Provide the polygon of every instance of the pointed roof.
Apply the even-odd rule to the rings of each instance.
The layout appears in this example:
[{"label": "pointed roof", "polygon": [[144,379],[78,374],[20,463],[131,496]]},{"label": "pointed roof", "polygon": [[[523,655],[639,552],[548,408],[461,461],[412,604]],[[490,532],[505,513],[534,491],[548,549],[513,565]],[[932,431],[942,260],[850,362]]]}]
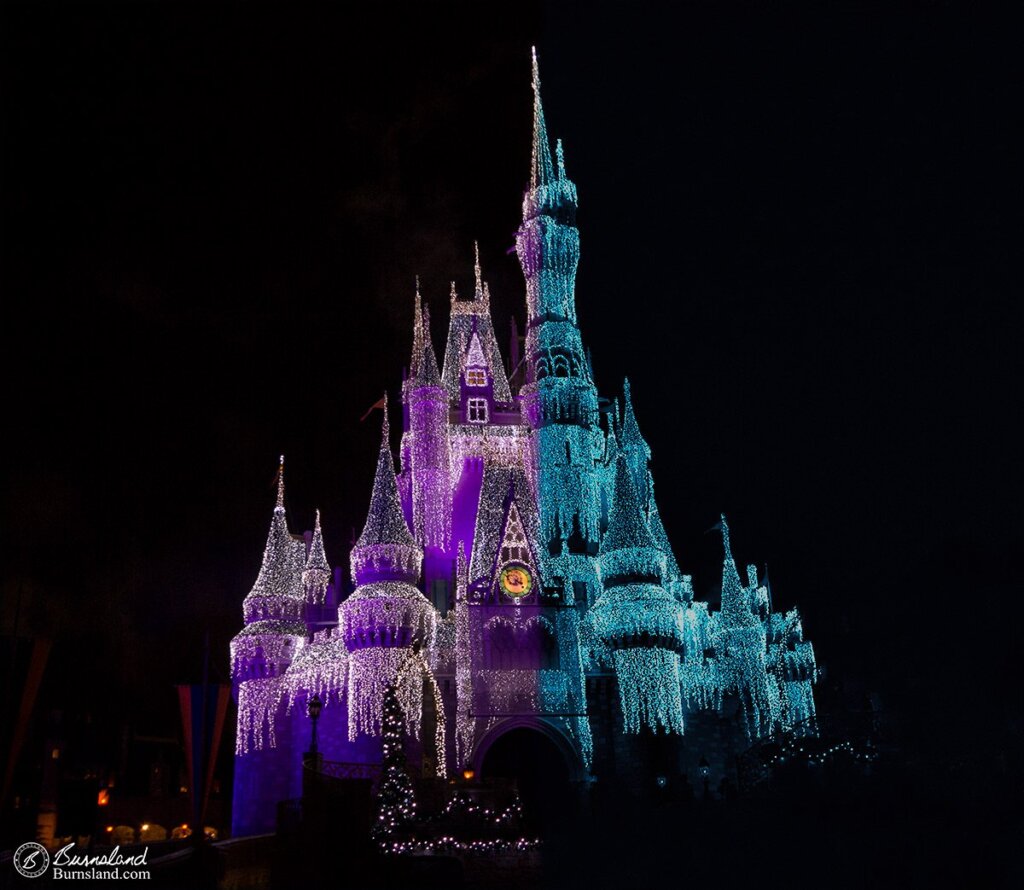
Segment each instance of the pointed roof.
[{"label": "pointed roof", "polygon": [[474,300],[478,301],[489,300],[489,291],[487,291],[486,286],[482,279],[482,272],[480,260],[479,244],[477,240],[474,240]]},{"label": "pointed roof", "polygon": [[651,449],[641,433],[637,422],[631,396],[631,386],[627,377],[624,381],[624,411],[621,428],[621,447],[626,451],[637,449],[649,460],[651,454]]},{"label": "pointed roof", "polygon": [[389,444],[389,428],[387,414],[387,401],[386,396],[381,444],[367,519],[361,534],[352,549],[350,556],[353,577],[359,586],[378,581],[401,581],[412,585],[418,578],[424,553],[416,543],[407,523],[402,509],[393,460]]},{"label": "pointed roof", "polygon": [[530,189],[545,186],[554,181],[555,177],[541,97],[539,69],[536,47],[532,47],[532,86],[534,97],[534,123],[531,166]]},{"label": "pointed roof", "polygon": [[331,569],[326,556],[323,540],[319,508],[315,515],[315,521],[313,533],[305,563],[305,571],[318,570],[330,573]]},{"label": "pointed roof", "polygon": [[723,537],[723,548],[724,554],[721,599],[721,613],[729,626],[750,625],[757,623],[747,601],[746,593],[740,579],[732,552],[729,530],[725,515],[723,512],[720,525]]},{"label": "pointed roof", "polygon": [[486,360],[483,364],[490,370],[494,399],[500,403],[511,403],[512,397],[502,358],[494,332],[490,311],[489,290],[480,270],[479,253],[477,249],[474,260],[475,287],[473,300],[460,300],[452,283],[451,316],[442,372],[442,384],[448,392],[451,401],[458,402],[461,394],[460,379],[467,363],[467,359],[474,333],[478,336],[482,354]]},{"label": "pointed roof", "polygon": [[515,503],[518,517],[526,536],[530,553],[534,555],[534,567],[538,574],[543,574],[543,566],[537,564],[538,544],[538,519],[535,499],[531,495],[529,483],[523,470],[517,467],[507,467],[496,464],[485,468],[479,499],[472,545],[470,553],[470,578],[474,580],[482,578],[491,578],[499,555],[501,543],[506,531],[511,504]]},{"label": "pointed roof", "polygon": [[577,198],[576,187],[565,175],[564,153],[560,139],[556,143],[557,168],[552,161],[551,150],[541,97],[539,70],[536,48],[532,50],[532,85],[534,100],[534,126],[531,156],[531,168],[528,184],[523,203],[524,222],[541,214],[553,215],[563,223],[574,225]]},{"label": "pointed roof", "polygon": [[488,363],[482,348],[478,332],[475,329],[471,337],[464,363],[465,367],[487,367]]},{"label": "pointed roof", "polygon": [[648,524],[657,547],[666,556],[666,579],[677,580],[681,578],[681,573],[659,513],[655,500],[652,495],[648,519]]},{"label": "pointed roof", "polygon": [[410,378],[416,388],[427,387],[435,387],[440,388],[442,384],[441,376],[433,347],[430,326],[429,307],[423,306],[421,316],[421,323],[420,344],[421,354],[416,371]]},{"label": "pointed roof", "polygon": [[259,598],[281,599],[286,598],[303,599],[303,592],[301,576],[305,560],[304,544],[295,540],[288,530],[284,504],[284,458],[282,454],[279,465],[276,502],[259,572],[256,580],[246,599],[247,603]]},{"label": "pointed roof", "polygon": [[413,341],[409,374],[410,378],[414,378],[418,375],[424,352],[424,323],[422,302],[420,292],[419,276],[416,276],[416,284],[414,302]]},{"label": "pointed roof", "polygon": [[658,549],[650,530],[639,500],[629,467],[624,457],[620,454],[616,461],[616,468],[614,501],[610,515],[608,528],[600,547],[600,555],[621,550],[641,548]]},{"label": "pointed roof", "polygon": [[406,523],[400,501],[393,458],[389,444],[389,426],[387,412],[387,400],[385,395],[385,404],[381,443],[367,519],[361,534],[356,543],[356,549],[375,545],[392,544],[415,547],[415,541]]}]

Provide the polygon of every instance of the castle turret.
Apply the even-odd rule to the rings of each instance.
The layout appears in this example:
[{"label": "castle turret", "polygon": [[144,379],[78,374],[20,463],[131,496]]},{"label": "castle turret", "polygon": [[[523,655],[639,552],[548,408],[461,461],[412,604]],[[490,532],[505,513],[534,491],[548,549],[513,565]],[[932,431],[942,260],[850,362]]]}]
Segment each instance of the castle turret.
[{"label": "castle turret", "polygon": [[642,727],[681,734],[683,730],[679,667],[679,654],[683,647],[683,606],[663,588],[662,579],[665,569],[665,557],[651,533],[633,484],[632,476],[625,458],[620,455],[616,462],[615,497],[608,529],[601,544],[599,562],[604,592],[587,614],[595,635],[610,651],[616,674],[624,723],[627,732],[638,733]]},{"label": "castle turret", "polygon": [[[453,281],[451,288],[450,310],[451,315],[442,373],[442,381],[452,406],[459,409],[462,423],[488,423],[499,406],[509,410],[512,402],[511,392],[494,331],[490,308],[490,293],[487,284],[483,281],[478,248],[476,248],[474,269],[475,281],[473,298],[469,300],[460,299]],[[478,351],[474,351],[472,370],[483,377],[471,375],[467,380],[467,360],[474,335],[479,339]],[[486,402],[485,414],[480,411],[480,399]]]},{"label": "castle turret", "polygon": [[[523,202],[523,220],[517,235],[516,249],[526,282],[528,321],[526,343],[527,383],[520,392],[524,413],[536,433],[536,462],[542,538],[551,555],[595,555],[601,532],[601,506],[595,460],[604,451],[604,438],[599,429],[597,395],[577,324],[575,300],[575,277],[579,254],[579,235],[575,223],[577,197],[575,185],[566,177],[560,142],[555,165],[552,161],[540,91],[539,68],[533,54],[534,134],[530,180]],[[588,583],[586,570],[566,559],[552,568],[551,575],[578,584]]]},{"label": "castle turret", "polygon": [[243,602],[244,627],[231,644],[233,677],[237,681],[281,675],[305,639],[307,629],[303,619],[305,598],[302,575],[306,557],[304,541],[291,535],[288,529],[284,504],[284,459],[282,455],[279,468],[277,499],[259,572],[255,583]]},{"label": "castle turret", "polygon": [[738,695],[748,737],[757,738],[771,731],[779,716],[779,700],[774,681],[770,685],[766,663],[766,630],[752,608],[757,582],[755,574],[749,586],[744,586],[740,579],[732,551],[728,524],[723,513],[720,525],[723,537],[723,565],[721,601],[714,647],[719,687],[723,693],[733,693]]},{"label": "castle turret", "polygon": [[359,733],[379,736],[383,690],[395,680],[402,664],[414,648],[432,644],[437,618],[435,610],[415,585],[420,573],[423,551],[410,532],[401,508],[393,461],[388,440],[389,429],[386,402],[381,445],[366,524],[351,553],[351,569],[357,588],[339,607],[340,634],[350,654],[348,683],[349,737],[353,741]]},{"label": "castle turret", "polygon": [[404,441],[408,449],[410,496],[415,539],[424,549],[424,589],[442,616],[447,612],[451,577],[451,561],[447,554],[451,532],[452,485],[450,475],[450,453],[448,439],[449,410],[448,395],[443,385],[432,343],[428,311],[424,307],[419,335],[421,355],[405,387],[408,425]]},{"label": "castle turret", "polygon": [[620,447],[629,465],[641,502],[649,509],[650,497],[648,467],[651,456],[651,449],[640,431],[634,410],[630,381],[626,379],[623,386],[624,407],[620,435]]},{"label": "castle turret", "polygon": [[331,580],[332,572],[326,556],[323,540],[320,518],[320,512],[318,508],[315,517],[315,522],[302,575],[302,581],[308,603],[322,604],[326,590]]},{"label": "castle turret", "polygon": [[246,625],[231,641],[231,678],[236,684],[239,712],[236,752],[241,755],[275,745],[274,715],[281,703],[281,679],[306,642],[306,627],[303,617],[305,598],[302,582],[302,571],[306,560],[305,541],[289,534],[285,508],[285,458],[282,456],[278,474],[278,501],[275,505],[256,582],[242,604]]},{"label": "castle turret", "polygon": [[416,540],[431,554],[447,551],[450,532],[451,498],[451,484],[449,476],[448,421],[448,397],[442,383],[431,339],[428,313],[424,312],[423,330],[420,335],[422,352],[415,373],[410,376],[406,389],[409,421],[409,442],[414,528]]}]

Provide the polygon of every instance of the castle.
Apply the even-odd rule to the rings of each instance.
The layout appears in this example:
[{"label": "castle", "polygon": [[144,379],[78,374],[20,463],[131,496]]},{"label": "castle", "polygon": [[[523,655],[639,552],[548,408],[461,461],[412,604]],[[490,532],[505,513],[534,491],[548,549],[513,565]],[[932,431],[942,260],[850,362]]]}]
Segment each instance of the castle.
[{"label": "castle", "polygon": [[486,778],[492,745],[513,730],[540,733],[560,753],[570,779],[631,784],[726,777],[735,754],[772,731],[798,731],[814,714],[815,659],[796,610],[773,613],[770,588],[749,564],[742,578],[734,560],[725,516],[721,519],[724,553],[720,609],[694,599],[691,577],[681,572],[659,515],[649,463],[651,452],[636,419],[627,381],[621,402],[600,398],[576,317],[575,276],[579,255],[576,187],[566,174],[561,142],[551,155],[534,56],[534,130],[531,170],[516,247],[526,284],[527,327],[522,357],[515,335],[507,367],[498,347],[478,258],[473,299],[461,299],[452,287],[448,338],[441,364],[434,351],[428,313],[416,291],[410,365],[402,383],[400,472],[394,468],[385,403],[383,434],[365,527],[351,550],[351,594],[326,559],[319,519],[305,536],[292,536],[285,517],[283,459],[273,517],[259,575],[243,606],[245,626],[231,642],[231,665],[238,706],[233,828],[235,836],[273,830],[277,801],[298,797],[310,731],[307,702],[320,698],[319,751],[328,762],[379,764],[382,702],[386,688],[396,686],[416,769],[429,778],[470,770]]}]

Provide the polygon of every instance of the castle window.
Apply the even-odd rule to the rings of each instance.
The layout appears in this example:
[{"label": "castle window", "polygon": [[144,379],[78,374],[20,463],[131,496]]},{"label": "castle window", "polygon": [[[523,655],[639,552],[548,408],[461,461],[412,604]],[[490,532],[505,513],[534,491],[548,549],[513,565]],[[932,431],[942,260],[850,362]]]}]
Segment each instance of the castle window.
[{"label": "castle window", "polygon": [[471,398],[467,400],[467,419],[469,423],[478,423],[482,424],[488,422],[488,409],[487,400],[482,398]]},{"label": "castle window", "polygon": [[466,370],[466,385],[473,387],[481,387],[486,386],[486,371],[481,368],[471,368]]}]

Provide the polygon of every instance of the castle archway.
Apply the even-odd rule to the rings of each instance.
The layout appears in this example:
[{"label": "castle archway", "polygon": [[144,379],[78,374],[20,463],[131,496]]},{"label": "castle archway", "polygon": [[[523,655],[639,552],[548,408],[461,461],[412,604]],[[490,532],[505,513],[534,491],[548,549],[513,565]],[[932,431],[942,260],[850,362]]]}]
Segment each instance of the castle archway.
[{"label": "castle archway", "polygon": [[548,828],[547,822],[564,810],[571,795],[571,783],[583,777],[582,765],[572,744],[558,728],[536,718],[508,718],[496,726],[480,741],[474,760],[477,775],[484,779],[514,779],[518,787],[527,821],[542,830]]}]

